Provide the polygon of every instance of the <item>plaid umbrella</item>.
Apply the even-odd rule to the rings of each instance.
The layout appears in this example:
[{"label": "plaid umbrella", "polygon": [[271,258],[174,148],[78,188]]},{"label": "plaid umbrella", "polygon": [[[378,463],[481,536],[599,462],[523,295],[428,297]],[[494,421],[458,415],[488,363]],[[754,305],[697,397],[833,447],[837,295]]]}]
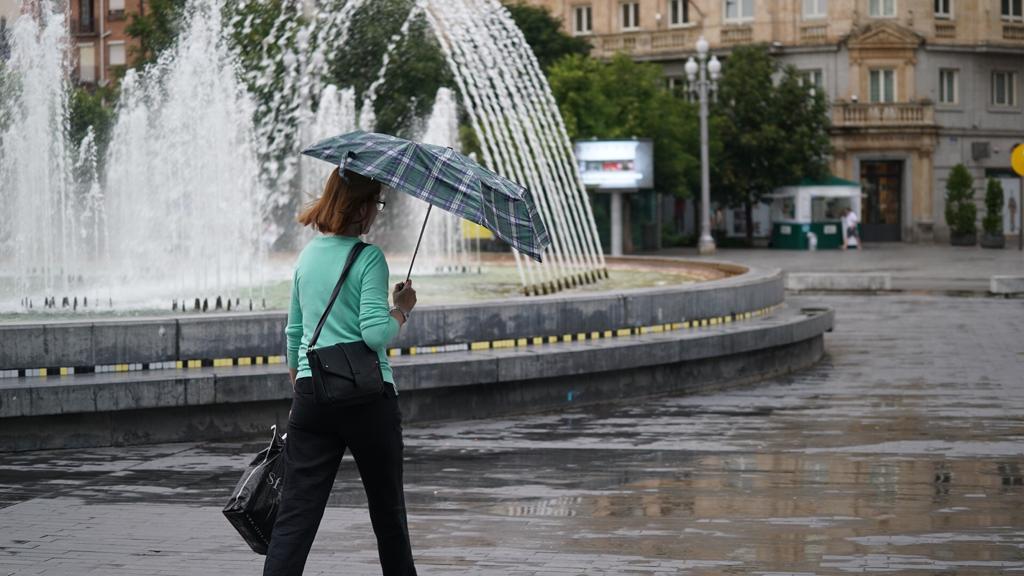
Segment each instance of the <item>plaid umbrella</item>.
[{"label": "plaid umbrella", "polygon": [[550,244],[548,233],[538,214],[533,198],[528,189],[487,169],[465,156],[447,147],[418,143],[388,135],[358,130],[323,140],[304,150],[303,154],[339,165],[342,170],[350,170],[412,195],[442,209],[485,227],[520,252],[541,262],[542,250]]}]

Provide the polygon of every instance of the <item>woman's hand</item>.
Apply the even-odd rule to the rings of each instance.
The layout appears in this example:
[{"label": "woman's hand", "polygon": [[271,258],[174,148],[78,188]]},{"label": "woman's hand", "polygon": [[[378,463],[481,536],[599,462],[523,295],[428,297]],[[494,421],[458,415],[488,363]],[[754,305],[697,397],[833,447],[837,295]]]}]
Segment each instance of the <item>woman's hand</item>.
[{"label": "woman's hand", "polygon": [[399,283],[395,285],[392,297],[395,306],[399,307],[404,314],[411,312],[417,303],[416,291],[412,286],[412,280],[410,279],[405,282]]}]

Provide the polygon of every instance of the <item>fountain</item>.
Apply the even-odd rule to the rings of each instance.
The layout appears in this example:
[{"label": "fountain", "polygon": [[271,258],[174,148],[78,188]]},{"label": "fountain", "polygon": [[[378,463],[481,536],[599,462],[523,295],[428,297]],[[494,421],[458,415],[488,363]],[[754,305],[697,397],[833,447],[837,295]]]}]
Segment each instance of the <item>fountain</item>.
[{"label": "fountain", "polygon": [[67,143],[68,89],[67,33],[63,13],[44,5],[37,18],[21,16],[10,29],[10,55],[4,75],[0,103],[0,200],[0,259],[3,264],[0,276],[0,292],[24,295],[49,293],[70,288],[86,270],[81,264],[84,256],[79,236],[92,228],[77,217],[79,207],[72,181],[72,151]]},{"label": "fountain", "polygon": [[[360,95],[327,82],[329,55],[347,42],[352,15],[369,0],[284,2],[257,67],[242,73],[227,30],[252,23],[234,21],[250,0],[237,0],[236,12],[225,11],[225,1],[189,1],[180,41],[143,72],[129,71],[122,80],[120,102],[105,159],[98,159],[93,136],[79,142],[68,142],[68,34],[65,14],[56,0],[43,0],[14,24],[2,106],[9,121],[0,138],[0,202],[13,208],[0,216],[0,260],[5,271],[0,280],[0,311],[23,310],[32,302],[66,296],[126,309],[159,309],[200,300],[265,301],[264,286],[287,274],[286,268],[269,269],[270,246],[282,233],[282,220],[271,217],[296,190],[315,196],[329,167],[299,157],[300,146],[332,134],[374,126],[373,105],[396,47],[416,19],[425,19],[435,34],[457,85],[439,90],[431,116],[421,121],[420,140],[457,147],[459,109],[467,116],[481,145],[482,163],[532,188],[553,240],[542,265],[512,253],[522,288],[528,294],[549,293],[593,282],[607,274],[590,209],[558,111],[530,48],[498,0],[424,0],[414,3],[383,55],[376,80]],[[476,241],[467,239],[461,221],[447,214],[433,214],[416,274],[481,270]],[[407,231],[421,220],[426,206],[396,194],[389,199],[394,217],[385,214],[372,239],[392,253],[397,268],[410,251]],[[256,99],[252,91],[270,91],[271,97]]]},{"label": "fountain", "polygon": [[117,301],[128,301],[136,294],[153,294],[166,297],[166,288],[182,298],[224,296],[253,298],[253,289],[264,281],[262,268],[270,241],[266,234],[268,192],[260,181],[252,117],[255,106],[238,79],[233,57],[222,36],[221,7],[217,2],[195,3],[187,15],[181,41],[141,74],[129,71],[123,80],[121,101],[108,152],[106,183],[109,247],[109,279],[126,289],[111,288]]}]

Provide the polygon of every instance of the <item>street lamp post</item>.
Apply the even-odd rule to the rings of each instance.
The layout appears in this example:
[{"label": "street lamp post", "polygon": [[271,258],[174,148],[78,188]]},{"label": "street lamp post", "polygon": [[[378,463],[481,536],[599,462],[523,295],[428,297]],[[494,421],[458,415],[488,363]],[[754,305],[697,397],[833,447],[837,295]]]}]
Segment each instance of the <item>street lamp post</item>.
[{"label": "street lamp post", "polygon": [[710,92],[716,90],[721,64],[713,54],[708,62],[709,45],[702,35],[696,43],[697,61],[692,57],[685,63],[685,70],[692,91],[696,92],[699,100],[699,107],[701,159],[701,233],[698,246],[699,254],[713,254],[716,249],[714,240],[711,235],[710,224],[710,193],[708,127],[708,98]]}]

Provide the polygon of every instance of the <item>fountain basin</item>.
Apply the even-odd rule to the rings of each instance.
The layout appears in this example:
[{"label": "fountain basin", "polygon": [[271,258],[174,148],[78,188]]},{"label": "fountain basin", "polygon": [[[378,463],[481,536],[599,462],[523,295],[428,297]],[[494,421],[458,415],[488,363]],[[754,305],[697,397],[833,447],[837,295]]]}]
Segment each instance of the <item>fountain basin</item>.
[{"label": "fountain basin", "polygon": [[[808,366],[824,354],[824,333],[833,327],[831,310],[796,310],[785,307],[781,271],[749,269],[717,262],[704,265],[709,274],[722,274],[720,279],[680,285],[421,307],[390,351],[402,407],[408,420],[462,419],[517,412],[557,409],[580,403],[614,401],[643,395],[693,392],[738,385]],[[17,377],[0,378],[0,451],[230,438],[264,434],[268,426],[286,424],[292,389],[283,360],[284,312],[80,322],[49,322],[0,325],[0,375]],[[681,267],[679,260],[645,259],[616,260],[613,265]],[[47,376],[31,376],[41,363]]]},{"label": "fountain basin", "polygon": [[[639,288],[569,291],[553,295],[534,297],[511,296],[500,299],[433,305],[422,295],[413,319],[393,342],[392,354],[426,352],[435,349],[461,349],[486,343],[528,340],[620,330],[730,316],[762,310],[783,302],[782,275],[777,271],[749,269],[726,263],[693,262],[655,258],[609,259],[609,268],[626,276],[661,272],[660,278],[679,278],[677,283]],[[281,361],[285,349],[284,330],[286,311],[217,313],[121,318],[88,318],[72,320],[34,320],[0,323],[0,374],[9,376],[93,372],[120,369],[124,364],[139,369],[193,364],[198,366],[258,358],[266,362]]]}]

